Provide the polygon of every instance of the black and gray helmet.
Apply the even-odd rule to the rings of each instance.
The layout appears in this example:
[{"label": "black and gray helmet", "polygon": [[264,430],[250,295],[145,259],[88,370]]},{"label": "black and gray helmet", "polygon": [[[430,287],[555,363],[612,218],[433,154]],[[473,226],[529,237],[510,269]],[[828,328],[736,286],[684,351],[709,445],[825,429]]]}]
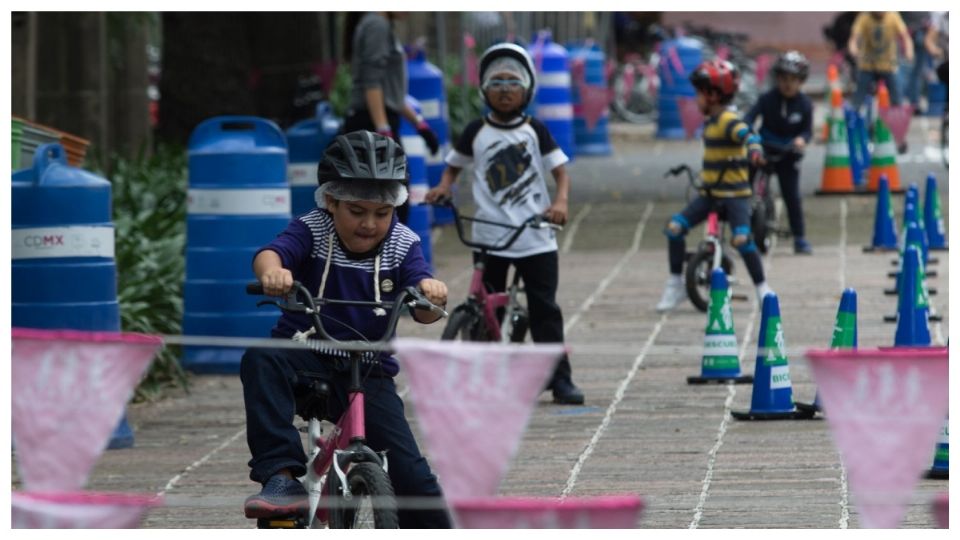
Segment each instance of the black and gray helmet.
[{"label": "black and gray helmet", "polygon": [[777,60],[773,67],[773,71],[775,75],[784,74],[788,74],[796,76],[802,81],[806,80],[809,73],[809,62],[803,54],[795,50],[790,50],[780,56]]},{"label": "black and gray helmet", "polygon": [[315,201],[319,208],[326,208],[326,194],[340,201],[370,201],[397,206],[401,205],[408,199],[408,177],[407,158],[401,146],[391,138],[368,131],[361,130],[337,136],[326,149],[318,167],[317,177],[319,186],[315,192]]},{"label": "black and gray helmet", "polygon": [[[524,48],[512,43],[500,43],[489,47],[484,53],[479,62],[479,79],[481,82],[485,80],[486,71],[496,59],[507,57],[513,58],[520,62],[529,74],[530,80],[530,87],[527,91],[521,108],[526,108],[534,95],[536,91],[537,77],[536,71],[532,59]],[[481,90],[481,95],[486,103],[486,96]]]}]

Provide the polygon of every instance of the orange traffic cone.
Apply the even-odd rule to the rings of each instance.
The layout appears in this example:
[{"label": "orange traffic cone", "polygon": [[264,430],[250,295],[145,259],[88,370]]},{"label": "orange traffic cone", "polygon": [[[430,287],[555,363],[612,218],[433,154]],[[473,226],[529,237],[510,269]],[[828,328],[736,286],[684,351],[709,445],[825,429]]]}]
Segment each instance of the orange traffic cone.
[{"label": "orange traffic cone", "polygon": [[874,192],[878,190],[880,175],[886,175],[889,183],[889,188],[892,193],[903,192],[903,188],[900,185],[898,167],[896,161],[897,150],[894,138],[889,128],[883,120],[879,110],[884,110],[890,107],[889,93],[883,81],[878,81],[877,100],[878,112],[875,118],[872,142],[873,146],[868,177],[867,191]]},{"label": "orange traffic cone", "polygon": [[[828,65],[827,73],[828,87],[826,107],[827,107],[828,111],[831,107],[832,92],[834,88],[840,88],[838,80],[839,78],[837,65],[832,63]],[[824,123],[821,138],[822,141],[827,141],[829,137],[829,132],[830,126],[829,119]]]},{"label": "orange traffic cone", "polygon": [[831,92],[831,113],[828,119],[829,134],[827,140],[825,161],[820,189],[815,192],[819,195],[828,194],[849,194],[855,192],[851,168],[845,116],[842,107],[843,100],[841,90],[836,86]]}]

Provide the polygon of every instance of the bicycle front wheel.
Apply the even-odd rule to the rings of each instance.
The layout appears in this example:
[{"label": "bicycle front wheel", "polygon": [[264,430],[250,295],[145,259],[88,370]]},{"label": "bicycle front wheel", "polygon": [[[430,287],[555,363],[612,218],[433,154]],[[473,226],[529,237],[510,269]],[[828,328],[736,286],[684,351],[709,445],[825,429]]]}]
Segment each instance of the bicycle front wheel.
[{"label": "bicycle front wheel", "polygon": [[464,305],[455,309],[451,314],[441,336],[441,340],[482,341],[487,341],[486,329],[482,316],[473,309],[468,308]]},{"label": "bicycle front wheel", "polygon": [[330,528],[341,529],[394,529],[399,528],[397,508],[393,487],[386,472],[375,463],[357,463],[348,472],[346,477],[352,495],[350,499],[345,499],[339,486],[339,481],[334,477],[332,484],[332,499],[337,505],[330,511]]}]

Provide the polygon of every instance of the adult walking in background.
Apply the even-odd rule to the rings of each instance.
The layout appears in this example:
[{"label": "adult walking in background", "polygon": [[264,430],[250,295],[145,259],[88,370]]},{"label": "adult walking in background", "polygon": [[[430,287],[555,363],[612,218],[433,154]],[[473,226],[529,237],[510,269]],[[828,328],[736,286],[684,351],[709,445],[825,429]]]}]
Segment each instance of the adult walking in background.
[{"label": "adult walking in background", "polygon": [[859,110],[867,93],[877,81],[882,80],[888,89],[892,105],[899,105],[901,101],[901,92],[897,72],[899,62],[898,43],[903,47],[905,60],[912,62],[914,55],[912,39],[900,15],[896,12],[861,12],[854,21],[848,45],[849,52],[856,58],[858,69],[855,93],[853,99],[853,106]]},{"label": "adult walking in background", "polygon": [[[439,139],[422,116],[418,114],[406,103],[407,87],[406,56],[402,45],[394,33],[393,22],[399,15],[392,12],[349,12],[347,16],[344,39],[345,60],[350,63],[352,84],[350,104],[340,133],[348,133],[359,130],[373,131],[401,142],[399,135],[401,116],[413,125],[424,140],[430,154],[435,154],[439,148]],[[397,208],[399,220],[405,223],[410,202],[406,202]]]}]

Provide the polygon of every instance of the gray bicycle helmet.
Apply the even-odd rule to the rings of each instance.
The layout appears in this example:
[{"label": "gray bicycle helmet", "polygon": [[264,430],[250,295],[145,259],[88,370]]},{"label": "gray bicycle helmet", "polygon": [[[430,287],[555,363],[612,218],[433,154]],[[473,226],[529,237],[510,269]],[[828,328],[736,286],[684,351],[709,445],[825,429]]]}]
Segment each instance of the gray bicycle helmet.
[{"label": "gray bicycle helmet", "polygon": [[324,208],[324,195],[329,194],[338,200],[357,201],[361,200],[378,202],[400,206],[407,198],[408,169],[406,156],[401,146],[391,138],[365,130],[359,130],[336,137],[326,149],[318,165],[317,176],[319,187],[314,196],[319,207]]},{"label": "gray bicycle helmet", "polygon": [[[484,53],[479,62],[479,78],[481,82],[485,80],[486,71],[491,65],[496,60],[503,57],[510,57],[520,62],[524,67],[528,73],[530,78],[530,87],[527,91],[521,109],[526,108],[535,94],[537,81],[535,68],[532,59],[524,48],[512,43],[500,43],[489,47]],[[487,105],[492,108],[492,106],[487,100],[485,93],[481,89],[481,95]]]},{"label": "gray bicycle helmet", "polygon": [[790,50],[780,56],[777,60],[773,67],[773,71],[775,75],[784,74],[789,74],[797,76],[801,81],[805,81],[809,73],[809,63],[803,54],[795,50]]}]

